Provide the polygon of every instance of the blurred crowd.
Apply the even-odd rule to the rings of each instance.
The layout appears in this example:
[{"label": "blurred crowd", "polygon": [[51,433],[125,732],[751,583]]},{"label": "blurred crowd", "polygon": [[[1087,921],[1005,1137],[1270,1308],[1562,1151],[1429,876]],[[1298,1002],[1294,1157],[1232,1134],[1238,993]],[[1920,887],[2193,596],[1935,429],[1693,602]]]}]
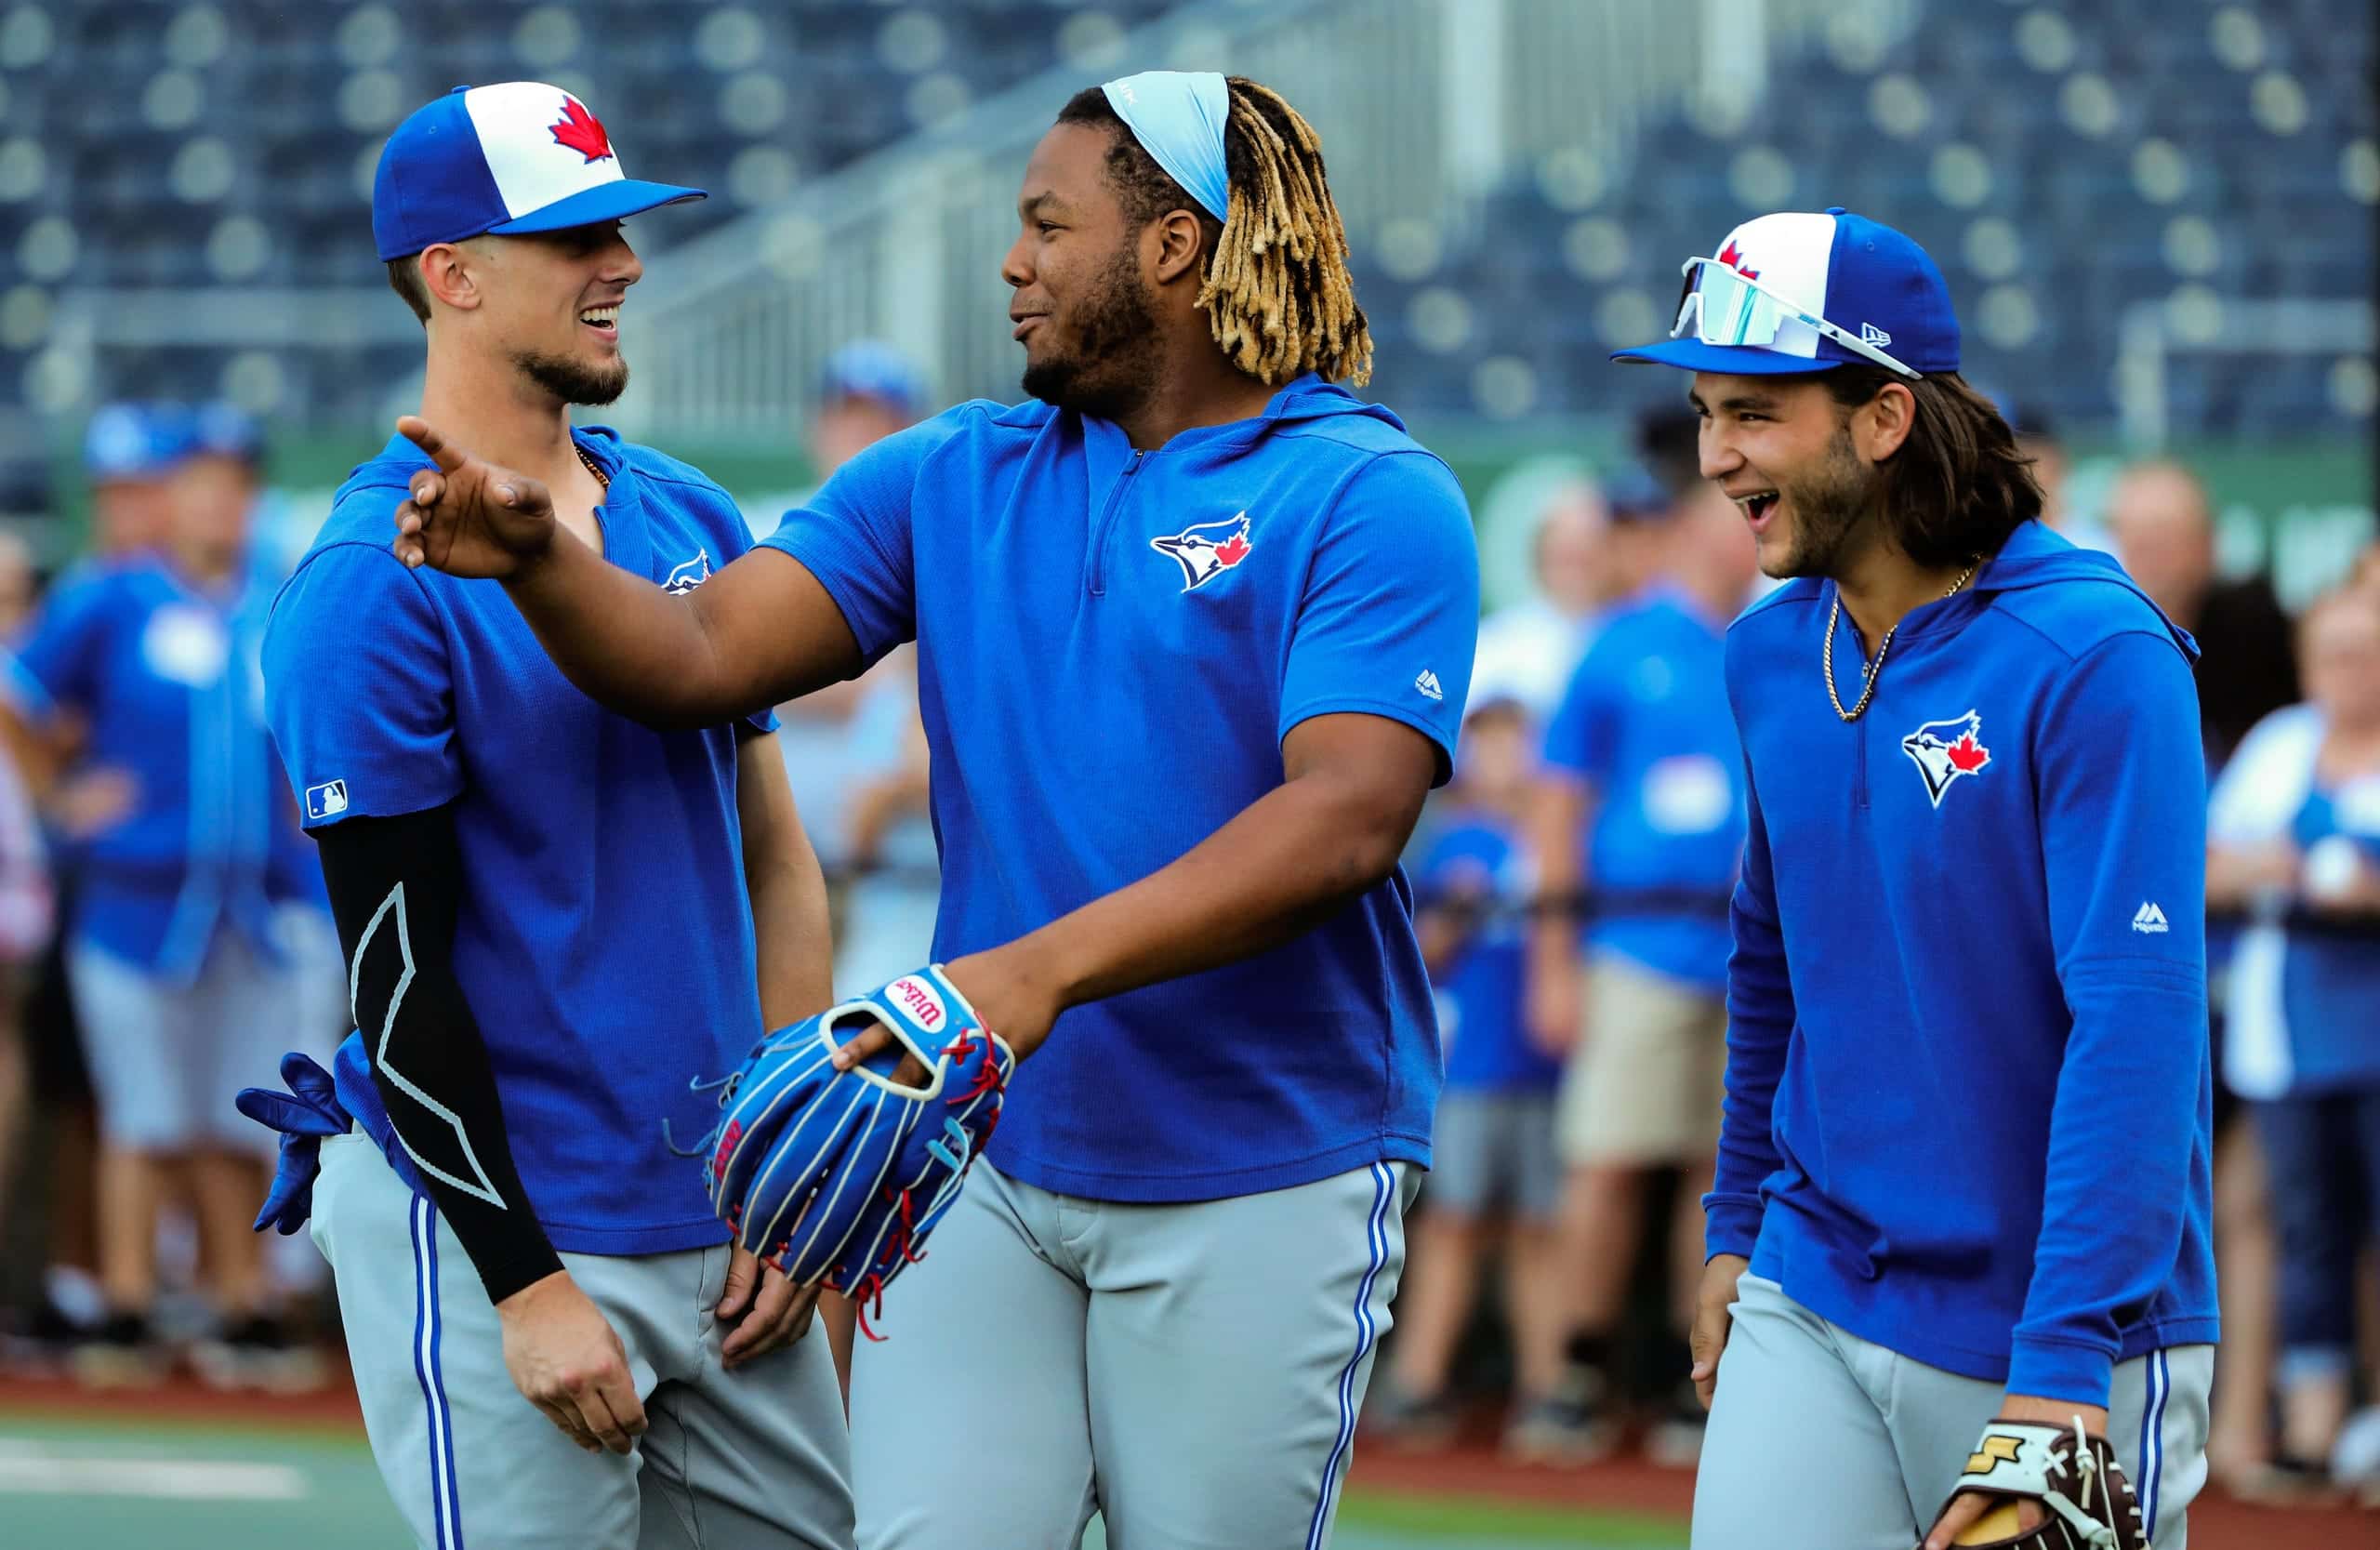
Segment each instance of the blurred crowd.
[{"label": "blurred crowd", "polygon": [[91,500],[87,550],[46,578],[21,540],[0,540],[7,647],[0,682],[0,1225],[11,1365],[70,1371],[90,1385],[150,1384],[182,1358],[216,1385],[298,1388],[322,1382],[322,1362],[294,1317],[319,1278],[310,1251],[266,1243],[250,1230],[274,1157],[271,1138],[231,1107],[233,1089],[271,1079],[284,1049],[327,1051],[339,1036],[344,977],[321,878],[262,723],[258,649],[286,537],[263,483],[265,445],[258,425],[231,406],[120,404],[92,417],[84,447]]},{"label": "blurred crowd", "polygon": [[[1553,486],[1532,517],[1530,595],[1485,617],[1460,762],[1408,856],[1447,1050],[1447,1088],[1392,1344],[1373,1387],[1368,1424],[1399,1448],[1442,1447],[1490,1409],[1514,1457],[1582,1466],[1638,1438],[1654,1461],[1690,1466],[1701,1437],[1685,1345],[1724,1074],[1728,909],[1746,804],[1720,666],[1726,622],[1764,587],[1740,514],[1697,473],[1696,420],[1681,410],[1642,417],[1629,463]],[[259,428],[232,408],[142,404],[102,409],[85,440],[92,510],[87,550],[48,575],[20,537],[0,542],[0,1351],[10,1367],[103,1384],[152,1384],[181,1364],[210,1384],[290,1391],[324,1383],[322,1266],[309,1246],[249,1231],[271,1166],[270,1136],[230,1107],[238,1086],[270,1083],[284,1050],[327,1053],[347,1027],[344,978],[316,865],[261,722],[256,647],[273,590],[306,546],[311,524],[268,492]],[[2128,466],[2087,512],[2068,503],[2064,449],[2019,407],[2054,523],[2077,543],[2107,550],[2201,643],[2218,1128],[2217,1204],[2225,1322],[2212,1457],[2234,1490],[2280,1495],[2380,1473],[2380,546],[2295,619],[2263,579],[2219,575],[2214,505],[2183,462]],[[794,794],[834,895],[839,985],[871,985],[912,966],[931,938],[938,883],[913,656],[904,648],[853,682],[780,708]],[[805,440],[813,480],[927,411],[926,386],[896,351],[862,341],[830,358]],[[756,537],[807,492],[791,487],[751,501]]]},{"label": "blurred crowd", "polygon": [[[1695,419],[1681,410],[1640,418],[1631,463],[1549,493],[1533,528],[1534,596],[1486,617],[1458,770],[1427,815],[1411,857],[1425,952],[1437,985],[1448,1079],[1392,1342],[1373,1387],[1367,1423],[1394,1447],[1445,1447],[1492,1410],[1509,1455],[1576,1467],[1637,1440],[1653,1462],[1689,1467],[1701,1438],[1686,1345],[1724,1080],[1728,905],[1746,816],[1741,768],[1721,671],[1726,624],[1764,588],[1741,517],[1697,471]],[[2209,809],[2209,915],[2224,1332],[2211,1458],[2234,1491],[2277,1498],[2359,1484],[2380,1499],[2380,544],[2295,619],[2263,578],[2220,575],[2214,502],[2186,463],[2163,458],[2124,466],[2086,510],[2069,499],[2069,457],[2040,415],[2016,404],[2009,411],[2045,489],[2044,519],[2076,544],[2111,551],[2164,611],[2197,637]]]}]

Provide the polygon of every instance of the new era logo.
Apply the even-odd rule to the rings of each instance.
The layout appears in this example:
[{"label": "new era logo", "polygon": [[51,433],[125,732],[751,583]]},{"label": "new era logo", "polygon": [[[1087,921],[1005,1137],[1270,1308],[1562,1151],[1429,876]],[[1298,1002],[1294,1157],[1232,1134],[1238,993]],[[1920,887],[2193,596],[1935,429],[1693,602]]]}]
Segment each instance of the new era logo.
[{"label": "new era logo", "polygon": [[342,814],[349,808],[349,795],[344,780],[335,780],[308,788],[304,794],[306,817],[310,820],[318,820]]},{"label": "new era logo", "polygon": [[1863,321],[1860,331],[1862,342],[1870,345],[1881,347],[1890,345],[1892,338],[1891,334]]},{"label": "new era logo", "polygon": [[1424,669],[1414,681],[1414,686],[1422,696],[1435,702],[1442,702],[1444,697],[1441,683],[1435,672]]},{"label": "new era logo", "polygon": [[2159,905],[2153,902],[2144,901],[2133,919],[2132,925],[2135,931],[2145,934],[2162,934],[2170,930],[2168,920]]}]

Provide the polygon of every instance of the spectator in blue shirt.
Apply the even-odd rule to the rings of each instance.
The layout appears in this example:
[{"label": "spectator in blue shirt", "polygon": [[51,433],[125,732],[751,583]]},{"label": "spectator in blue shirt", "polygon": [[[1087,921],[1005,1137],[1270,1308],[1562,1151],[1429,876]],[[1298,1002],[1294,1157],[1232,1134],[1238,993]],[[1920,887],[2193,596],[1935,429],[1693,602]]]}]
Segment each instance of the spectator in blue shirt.
[{"label": "spectator in blue shirt", "polygon": [[[56,794],[71,788],[76,886],[66,928],[69,977],[100,1115],[99,1262],[110,1318],[77,1364],[92,1382],[145,1382],[158,1368],[149,1320],[157,1288],[156,1237],[161,1200],[186,1186],[206,1246],[205,1271],[225,1339],[202,1347],[208,1377],[244,1383],[285,1356],[286,1339],[271,1312],[261,1247],[246,1226],[266,1178],[264,1138],[230,1104],[239,1086],[270,1080],[287,1036],[294,989],[275,916],[311,880],[273,868],[274,837],[295,819],[262,723],[256,639],[262,616],[247,589],[248,499],[227,498],[193,416],[174,420],[166,527],[156,549],[114,535],[119,550],[73,574],[46,602],[7,666],[7,713],[39,731],[25,742],[55,756],[34,780]],[[82,729],[67,780],[60,780],[71,728]],[[164,419],[150,417],[145,456],[154,456]]]},{"label": "spectator in blue shirt", "polygon": [[[1596,1457],[1615,1440],[1618,1419],[1610,1378],[1614,1340],[1639,1239],[1645,1180],[1665,1165],[1686,1169],[1672,1238],[1674,1359],[1661,1370],[1681,1371],[1701,1251],[1698,1199],[1709,1178],[1719,1122],[1729,932],[1725,907],[1738,867],[1746,818],[1739,747],[1725,693],[1723,632],[1749,593],[1754,571],[1752,543],[1729,501],[1705,484],[1646,522],[1653,579],[1633,605],[1612,617],[1580,666],[1545,735],[1544,770],[1531,828],[1540,889],[1548,901],[1591,900],[1583,929],[1562,908],[1540,914],[1530,950],[1530,1028],[1540,1048],[1568,1055],[1557,1136],[1569,1172],[1563,1210],[1564,1274],[1578,1292],[1575,1370],[1540,1451],[1571,1460]],[[1690,1464],[1699,1442],[1702,1409],[1682,1383],[1665,1400],[1652,1450],[1664,1462]]]},{"label": "spectator in blue shirt", "polygon": [[1465,714],[1461,761],[1417,874],[1417,927],[1435,992],[1446,1080],[1436,1113],[1433,1168],[1414,1233],[1393,1384],[1373,1411],[1405,1446],[1430,1446],[1450,1439],[1458,1412],[1449,1387],[1451,1363],[1473,1310],[1482,1270],[1501,1253],[1505,1314],[1514,1340],[1519,1403],[1514,1440],[1562,1379],[1567,1302],[1551,1252],[1561,1171],[1553,1138],[1559,1062],[1530,1044],[1523,1016],[1527,943],[1524,910],[1535,889],[1522,827],[1534,761],[1535,725],[1521,701],[1506,696],[1477,704]]},{"label": "spectator in blue shirt", "polygon": [[2250,1106],[2267,1159],[2281,1245],[2281,1439],[2269,1474],[2242,1483],[2300,1484],[2319,1479],[2347,1412],[2354,1363],[2356,1260],[2380,1225],[2380,945],[2372,929],[2380,922],[2380,596],[2346,590],[2319,602],[2304,620],[2299,640],[2307,701],[2270,713],[2249,733],[2215,788],[2211,802],[2208,883],[2210,904],[2247,907],[2254,920],[2232,955],[2224,1079]]},{"label": "spectator in blue shirt", "polygon": [[173,499],[168,479],[181,467],[192,443],[192,420],[186,408],[171,404],[126,402],[104,404],[94,413],[85,431],[84,459],[91,495],[91,552],[99,560],[152,550],[169,541]]}]

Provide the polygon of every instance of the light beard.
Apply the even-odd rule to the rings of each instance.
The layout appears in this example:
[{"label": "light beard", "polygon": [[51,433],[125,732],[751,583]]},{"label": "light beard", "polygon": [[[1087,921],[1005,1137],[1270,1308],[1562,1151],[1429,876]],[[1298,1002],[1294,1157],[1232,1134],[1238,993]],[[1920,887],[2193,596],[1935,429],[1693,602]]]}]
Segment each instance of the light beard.
[{"label": "light beard", "polygon": [[1162,371],[1162,345],[1156,325],[1154,306],[1139,273],[1137,251],[1124,244],[1100,275],[1096,291],[1084,301],[1074,353],[1027,364],[1021,384],[1025,394],[1055,406],[1112,422],[1122,418],[1147,402]]},{"label": "light beard", "polygon": [[513,364],[531,381],[566,404],[602,406],[617,401],[628,384],[629,372],[624,357],[615,356],[610,362],[596,365],[569,356],[525,351],[514,353]]},{"label": "light beard", "polygon": [[1792,509],[1794,523],[1792,545],[1775,570],[1761,566],[1773,578],[1839,577],[1842,565],[1860,544],[1876,510],[1882,475],[1858,458],[1846,430],[1833,439],[1824,458],[1807,473],[1791,481],[1780,481],[1780,494]]}]

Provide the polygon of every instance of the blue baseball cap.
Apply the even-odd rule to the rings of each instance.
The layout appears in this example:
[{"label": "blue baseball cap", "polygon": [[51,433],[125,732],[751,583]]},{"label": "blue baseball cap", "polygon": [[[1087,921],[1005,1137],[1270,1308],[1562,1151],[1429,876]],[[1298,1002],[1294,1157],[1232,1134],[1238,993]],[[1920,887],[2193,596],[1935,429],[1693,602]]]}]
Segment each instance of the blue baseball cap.
[{"label": "blue baseball cap", "polygon": [[215,402],[199,406],[191,417],[192,454],[228,457],[252,465],[261,465],[266,452],[262,426],[252,417],[231,403]]},{"label": "blue baseball cap", "polygon": [[373,193],[373,229],[378,255],[384,262],[479,234],[532,234],[620,219],[660,205],[706,197],[703,190],[628,179],[603,126],[578,99],[556,86],[534,82],[457,88],[412,113],[393,131],[377,163]]},{"label": "blue baseball cap", "polygon": [[850,343],[832,352],[821,374],[822,399],[828,403],[854,397],[880,403],[903,414],[916,415],[924,398],[923,383],[916,367],[897,348],[881,340],[863,339]]},{"label": "blue baseball cap", "polygon": [[1662,520],[1671,515],[1675,503],[1669,490],[1651,472],[1636,463],[1623,463],[1607,471],[1598,483],[1612,522],[1623,523]]},{"label": "blue baseball cap", "polygon": [[193,446],[193,429],[191,415],[178,405],[160,403],[115,402],[98,408],[86,428],[84,458],[86,474],[95,483],[155,480],[164,476],[189,456]]},{"label": "blue baseball cap", "polygon": [[1847,364],[1879,364],[1908,377],[1958,370],[1961,337],[1947,285],[1931,256],[1904,233],[1836,206],[1818,214],[1790,212],[1761,216],[1732,230],[1712,258],[1688,258],[1671,339],[1613,354],[1615,361],[1667,364],[1690,370],[1743,375],[1791,375],[1821,372]]}]

